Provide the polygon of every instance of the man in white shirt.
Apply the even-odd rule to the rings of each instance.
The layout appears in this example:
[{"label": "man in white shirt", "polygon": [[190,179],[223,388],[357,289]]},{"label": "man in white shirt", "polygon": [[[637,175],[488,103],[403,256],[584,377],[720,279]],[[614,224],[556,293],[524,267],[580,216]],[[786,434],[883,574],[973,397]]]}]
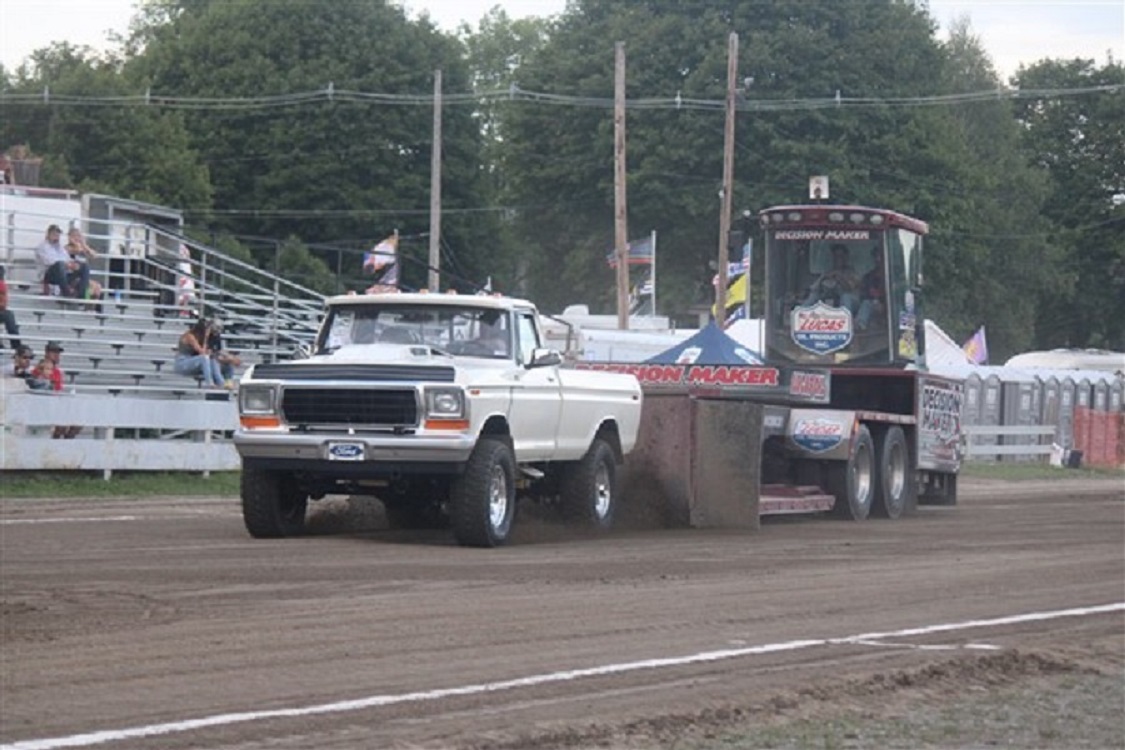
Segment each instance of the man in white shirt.
[{"label": "man in white shirt", "polygon": [[74,261],[60,243],[61,231],[59,226],[53,224],[48,227],[45,240],[36,249],[36,257],[45,283],[59,287],[65,296],[73,296],[79,299],[85,299],[89,280],[89,268],[87,264]]}]

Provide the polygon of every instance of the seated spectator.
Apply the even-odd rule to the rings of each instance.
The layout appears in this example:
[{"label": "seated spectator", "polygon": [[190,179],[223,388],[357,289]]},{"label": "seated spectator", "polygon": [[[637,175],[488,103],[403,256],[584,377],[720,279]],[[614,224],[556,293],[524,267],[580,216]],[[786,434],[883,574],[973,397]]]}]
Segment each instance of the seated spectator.
[{"label": "seated spectator", "polygon": [[[49,341],[45,349],[44,362],[49,362],[50,366],[41,370],[41,374],[48,378],[53,391],[63,391],[64,372],[61,366],[61,355],[65,349],[56,341]],[[60,438],[71,439],[77,436],[83,427],[78,425],[68,426],[58,426],[54,428],[52,438]]]},{"label": "seated spectator", "polygon": [[5,366],[3,373],[5,377],[17,378],[23,380],[29,388],[48,390],[52,387],[49,382],[43,382],[35,379],[33,375],[34,369],[32,365],[34,354],[30,346],[21,345],[15,348],[12,362]]},{"label": "seated spectator", "polygon": [[201,378],[206,385],[217,388],[222,388],[224,383],[219,363],[211,357],[211,352],[207,345],[210,334],[210,321],[201,318],[189,329],[182,334],[177,345],[174,368],[178,374]]},{"label": "seated spectator", "polygon": [[210,351],[213,359],[218,365],[223,379],[225,388],[232,389],[234,385],[235,368],[241,366],[241,359],[234,353],[224,348],[222,338],[223,324],[221,320],[215,318],[211,323],[210,333],[207,342],[207,347]]},{"label": "seated spectator", "polygon": [[6,278],[6,271],[4,266],[0,265],[0,318],[3,322],[13,350],[20,350],[21,342],[18,337],[20,332],[18,324],[12,311],[8,309],[8,300],[9,296]]},{"label": "seated spectator", "polygon": [[30,373],[31,381],[29,385],[32,389],[54,390],[53,381],[55,369],[54,362],[47,358],[43,358]]},{"label": "seated spectator", "polygon": [[[97,257],[97,253],[88,245],[80,229],[73,227],[68,230],[65,248],[72,261],[87,266],[86,275],[89,282],[85,294],[78,294],[77,289],[73,289],[69,295],[79,299],[85,299],[99,301],[103,298],[102,285],[97,281],[89,278],[88,262]],[[96,311],[101,312],[100,303],[95,306]]]},{"label": "seated spectator", "polygon": [[61,228],[53,224],[48,227],[45,240],[36,249],[36,256],[44,283],[57,288],[68,296],[74,296],[80,299],[85,299],[89,282],[89,264],[74,261],[60,242]]}]

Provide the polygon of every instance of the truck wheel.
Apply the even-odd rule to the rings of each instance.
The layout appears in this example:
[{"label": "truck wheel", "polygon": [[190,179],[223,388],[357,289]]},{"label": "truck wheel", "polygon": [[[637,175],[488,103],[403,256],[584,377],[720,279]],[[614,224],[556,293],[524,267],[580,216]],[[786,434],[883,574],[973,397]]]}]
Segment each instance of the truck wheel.
[{"label": "truck wheel", "polygon": [[598,531],[605,531],[611,527],[616,509],[616,462],[613,450],[604,440],[599,438],[594,440],[584,457],[567,468],[561,478],[560,499],[562,512],[567,519]]},{"label": "truck wheel", "polygon": [[912,514],[916,508],[916,489],[909,448],[904,432],[900,426],[894,425],[883,431],[877,443],[878,465],[876,476],[873,510],[876,515],[892,519],[896,519],[905,514]]},{"label": "truck wheel", "polygon": [[867,518],[871,510],[874,492],[874,452],[872,439],[869,430],[865,425],[861,425],[852,442],[851,453],[847,462],[832,462],[828,469],[828,481],[830,492],[837,498],[833,510],[837,516],[850,520],[861,521]]},{"label": "truck wheel", "polygon": [[506,542],[510,534],[515,508],[515,461],[512,449],[507,442],[494,438],[482,437],[471,455],[464,472],[453,484],[450,507],[451,520],[455,539],[463,546],[494,547]]},{"label": "truck wheel", "polygon": [[279,538],[300,534],[304,528],[308,497],[301,491],[291,475],[281,472],[250,468],[242,468],[240,484],[244,524],[250,535],[256,538]]}]

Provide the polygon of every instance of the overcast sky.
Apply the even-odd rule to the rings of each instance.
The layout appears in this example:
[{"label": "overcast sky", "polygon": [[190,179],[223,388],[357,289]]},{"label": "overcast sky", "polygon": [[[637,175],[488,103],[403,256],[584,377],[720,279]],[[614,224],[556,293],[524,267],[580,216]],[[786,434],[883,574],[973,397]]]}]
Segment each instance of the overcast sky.
[{"label": "overcast sky", "polygon": [[[999,72],[1005,76],[1013,74],[1021,62],[1030,63],[1045,57],[1089,57],[1104,65],[1109,50],[1117,61],[1125,60],[1125,0],[930,0],[931,13],[945,27],[955,16],[968,15],[975,33],[980,37]],[[0,61],[11,70],[34,50],[56,41],[67,40],[71,43],[106,48],[108,31],[125,32],[137,0],[0,0]],[[404,0],[403,4],[415,13],[425,10],[438,25],[452,31],[463,20],[474,24],[491,6],[499,4],[513,17],[550,15],[562,11],[566,0]]]}]

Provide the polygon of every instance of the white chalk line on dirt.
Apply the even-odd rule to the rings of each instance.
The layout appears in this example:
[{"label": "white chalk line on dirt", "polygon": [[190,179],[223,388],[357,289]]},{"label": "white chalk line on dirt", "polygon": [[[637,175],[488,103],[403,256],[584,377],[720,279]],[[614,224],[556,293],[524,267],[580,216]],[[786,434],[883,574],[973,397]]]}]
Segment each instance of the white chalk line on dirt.
[{"label": "white chalk line on dirt", "polygon": [[87,517],[56,517],[0,519],[0,526],[72,523],[129,522],[145,522],[175,520],[180,520],[186,517],[241,517],[240,512],[206,511],[185,509],[182,513],[166,515],[124,515],[99,517],[95,516]]},{"label": "white chalk line on dirt", "polygon": [[637,671],[720,661],[748,656],[799,650],[828,645],[853,644],[890,638],[1000,626],[1125,611],[1125,602],[1107,604],[918,627],[886,632],[827,639],[803,639],[741,648],[717,650],[678,657],[660,658],[548,673],[501,681],[391,695],[378,695],[346,701],[292,708],[221,714],[195,719],[114,730],[107,730],[63,737],[20,741],[0,746],[0,750],[54,750],[58,748],[84,747],[111,742],[180,733],[204,728],[271,719],[290,718],[356,711],[399,704],[497,692],[520,688]]}]

